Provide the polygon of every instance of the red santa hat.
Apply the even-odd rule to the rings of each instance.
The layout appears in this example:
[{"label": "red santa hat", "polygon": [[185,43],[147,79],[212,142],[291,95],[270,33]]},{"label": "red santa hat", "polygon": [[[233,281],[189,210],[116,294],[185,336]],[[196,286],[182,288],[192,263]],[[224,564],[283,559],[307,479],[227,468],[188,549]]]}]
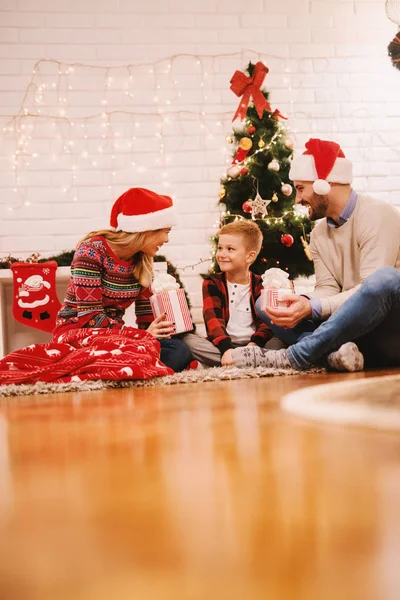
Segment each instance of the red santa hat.
[{"label": "red santa hat", "polygon": [[131,188],[119,197],[114,204],[111,211],[110,224],[113,229],[132,233],[137,232],[152,231],[160,229],[168,228],[175,224],[175,212],[171,197],[160,195],[152,191],[142,188]]},{"label": "red santa hat", "polygon": [[329,182],[334,183],[350,184],[352,181],[352,164],[350,160],[346,159],[344,154],[339,145],[335,142],[311,138],[305,145],[307,149],[303,154],[295,158],[292,162],[289,177],[294,181],[312,181],[314,192],[320,195],[324,195],[328,194],[331,188]]}]

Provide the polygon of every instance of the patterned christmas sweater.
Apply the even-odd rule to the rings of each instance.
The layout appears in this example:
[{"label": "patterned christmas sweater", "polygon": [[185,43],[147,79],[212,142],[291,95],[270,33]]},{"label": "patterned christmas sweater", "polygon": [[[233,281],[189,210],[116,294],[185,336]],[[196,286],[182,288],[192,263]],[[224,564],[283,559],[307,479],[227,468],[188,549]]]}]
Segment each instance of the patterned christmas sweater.
[{"label": "patterned christmas sweater", "polygon": [[142,287],[133,275],[133,260],[123,261],[116,256],[103,236],[96,236],[82,242],[76,250],[71,267],[71,278],[63,305],[58,314],[54,335],[71,328],[121,328],[124,324],[123,317],[126,309],[134,303],[138,327],[142,329],[146,328],[154,319],[149,299],[152,294],[151,289]]}]

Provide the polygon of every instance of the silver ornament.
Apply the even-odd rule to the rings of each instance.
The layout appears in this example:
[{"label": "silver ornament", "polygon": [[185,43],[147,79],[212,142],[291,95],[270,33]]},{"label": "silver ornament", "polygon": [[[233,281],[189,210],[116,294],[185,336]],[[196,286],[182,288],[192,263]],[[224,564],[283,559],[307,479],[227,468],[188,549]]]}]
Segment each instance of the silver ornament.
[{"label": "silver ornament", "polygon": [[240,174],[241,167],[237,165],[234,165],[230,167],[227,172],[227,175],[233,179],[236,179]]},{"label": "silver ornament", "polygon": [[292,193],[293,189],[291,185],[286,183],[281,186],[281,192],[286,196],[290,196]]},{"label": "silver ornament", "polygon": [[388,17],[391,21],[398,25],[400,25],[400,0],[386,0],[385,6],[385,10]]},{"label": "silver ornament", "polygon": [[292,137],[289,136],[285,138],[284,142],[284,146],[289,149],[293,149],[294,147],[294,141]]},{"label": "silver ornament", "polygon": [[268,165],[268,169],[273,171],[277,172],[280,170],[280,166],[278,161],[276,160],[272,160]]}]

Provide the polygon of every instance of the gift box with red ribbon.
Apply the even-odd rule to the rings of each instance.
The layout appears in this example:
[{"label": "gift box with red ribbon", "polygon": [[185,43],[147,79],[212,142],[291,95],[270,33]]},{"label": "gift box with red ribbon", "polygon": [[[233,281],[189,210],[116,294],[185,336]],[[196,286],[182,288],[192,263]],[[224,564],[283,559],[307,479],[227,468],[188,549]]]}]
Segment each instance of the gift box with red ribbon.
[{"label": "gift box with red ribbon", "polygon": [[150,297],[150,301],[154,316],[157,317],[165,313],[167,320],[175,323],[176,331],[177,334],[193,330],[193,324],[187,302],[184,289],[180,288],[175,290],[165,291],[155,294]]}]

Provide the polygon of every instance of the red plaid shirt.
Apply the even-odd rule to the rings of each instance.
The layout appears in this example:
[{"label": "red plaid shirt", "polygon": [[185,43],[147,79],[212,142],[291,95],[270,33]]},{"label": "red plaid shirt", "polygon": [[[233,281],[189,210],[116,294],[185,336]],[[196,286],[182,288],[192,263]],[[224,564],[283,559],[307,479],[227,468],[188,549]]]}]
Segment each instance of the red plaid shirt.
[{"label": "red plaid shirt", "polygon": [[[225,351],[233,347],[232,341],[228,334],[226,329],[229,319],[229,299],[225,273],[215,275],[206,277],[203,282],[202,290],[203,292],[203,317],[205,322],[207,334],[207,339],[210,341],[218,348],[222,355]],[[256,326],[256,330],[251,337],[250,341],[255,343],[262,348],[273,334],[269,327],[258,318],[255,308],[255,303],[261,293],[262,285],[262,280],[260,276],[251,272],[250,297],[250,302],[253,319]]]}]

